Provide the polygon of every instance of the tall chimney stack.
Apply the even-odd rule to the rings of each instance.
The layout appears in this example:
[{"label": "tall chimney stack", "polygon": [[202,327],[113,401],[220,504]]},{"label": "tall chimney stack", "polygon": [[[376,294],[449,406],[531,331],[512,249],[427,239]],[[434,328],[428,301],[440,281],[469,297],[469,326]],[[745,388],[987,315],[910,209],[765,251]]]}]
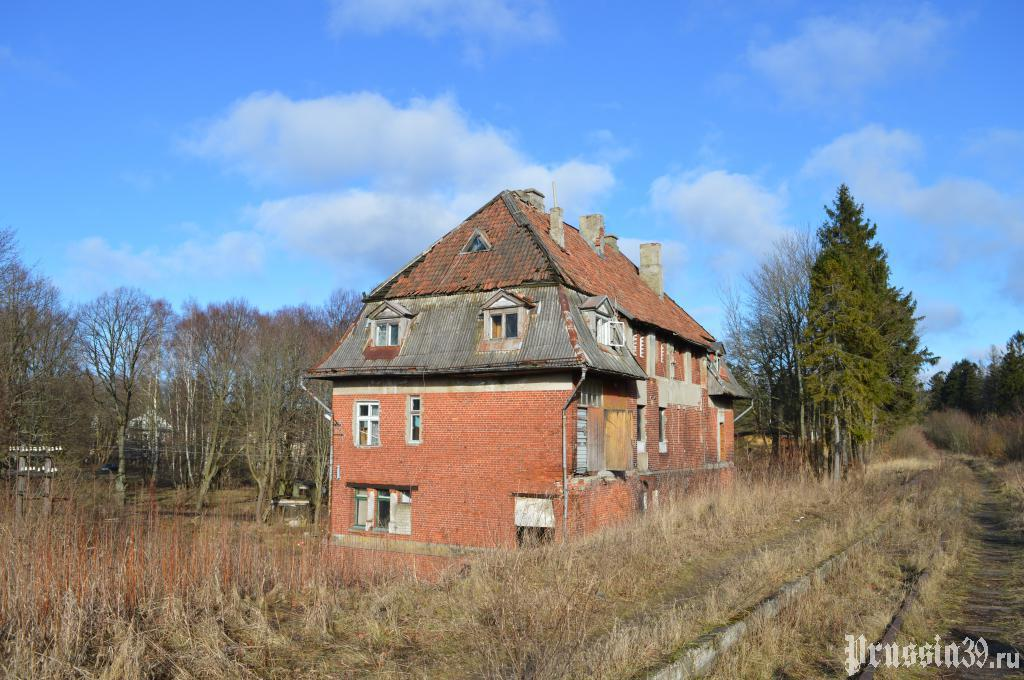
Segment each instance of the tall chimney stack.
[{"label": "tall chimney stack", "polygon": [[590,215],[583,215],[579,219],[580,232],[584,239],[598,254],[603,256],[604,250],[604,217],[600,214],[594,214]]},{"label": "tall chimney stack", "polygon": [[660,297],[663,295],[663,273],[661,261],[661,243],[645,243],[640,245],[640,274],[641,278],[646,285]]},{"label": "tall chimney stack", "polygon": [[550,214],[550,227],[549,232],[552,239],[563,249],[565,248],[564,237],[563,209],[559,207],[552,207]]}]

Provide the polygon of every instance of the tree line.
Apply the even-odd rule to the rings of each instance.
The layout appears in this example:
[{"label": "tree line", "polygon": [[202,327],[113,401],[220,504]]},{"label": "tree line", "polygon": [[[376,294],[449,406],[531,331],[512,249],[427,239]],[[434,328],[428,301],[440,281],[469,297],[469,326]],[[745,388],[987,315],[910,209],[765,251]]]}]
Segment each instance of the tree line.
[{"label": "tree line", "polygon": [[201,510],[212,487],[227,475],[242,476],[257,487],[257,517],[266,518],[270,498],[295,479],[312,481],[311,501],[317,515],[326,497],[329,477],[330,424],[306,388],[326,401],[329,388],[319,380],[303,386],[301,373],[325,355],[362,308],[358,294],[339,289],[321,306],[304,305],[263,312],[242,299],[203,305],[190,301],[178,309],[135,288],[117,288],[79,306],[64,302],[54,284],[21,261],[12,230],[0,231],[0,445],[58,445],[86,466],[110,464],[115,499],[124,503],[129,475],[194,490],[195,508]]},{"label": "tree line", "polygon": [[975,416],[988,415],[1003,415],[1024,413],[1024,332],[1018,331],[1009,338],[1004,349],[992,347],[986,362],[975,362],[965,358],[954,363],[949,370],[936,372],[929,380],[927,402],[930,410],[956,409]]},{"label": "tree line", "polygon": [[840,186],[815,236],[790,236],[778,241],[745,283],[744,290],[726,297],[726,334],[733,366],[752,394],[751,415],[755,430],[771,436],[775,452],[790,441],[815,469],[838,480],[852,465],[865,462],[882,434],[914,417],[919,408],[919,370],[937,359],[920,342],[914,296],[893,284],[886,251],[877,240],[877,225],[866,218],[863,204],[858,204],[845,184]]}]

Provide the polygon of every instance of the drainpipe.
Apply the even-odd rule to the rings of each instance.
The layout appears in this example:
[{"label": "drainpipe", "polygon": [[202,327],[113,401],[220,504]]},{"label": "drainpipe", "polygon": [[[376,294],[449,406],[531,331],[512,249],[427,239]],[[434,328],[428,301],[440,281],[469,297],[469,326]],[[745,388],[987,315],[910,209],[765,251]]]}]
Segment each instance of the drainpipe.
[{"label": "drainpipe", "polygon": [[753,408],[753,401],[750,406],[743,412],[738,416],[734,416],[734,423],[736,422],[749,413]]},{"label": "drainpipe", "polygon": [[568,534],[568,484],[567,461],[566,428],[566,411],[579,392],[586,378],[587,372],[587,366],[583,365],[582,369],[581,378],[562,408],[562,471],[563,493],[563,543],[566,542]]},{"label": "drainpipe", "polygon": [[[335,423],[332,410],[306,386],[304,377],[300,377],[300,387],[305,392],[324,410],[324,417],[330,422],[329,437],[329,473],[327,483],[328,491],[334,476],[334,449],[333,445],[334,435],[334,427]],[[323,502],[322,490],[321,495],[320,502]],[[330,505],[328,505],[328,513],[330,510]]]}]

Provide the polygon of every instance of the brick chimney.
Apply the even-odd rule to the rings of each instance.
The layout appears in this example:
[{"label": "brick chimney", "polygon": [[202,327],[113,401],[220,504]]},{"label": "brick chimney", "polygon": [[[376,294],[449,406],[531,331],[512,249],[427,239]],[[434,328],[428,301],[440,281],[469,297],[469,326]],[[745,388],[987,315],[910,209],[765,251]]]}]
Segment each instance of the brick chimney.
[{"label": "brick chimney", "polygon": [[545,195],[535,188],[529,188],[525,189],[517,190],[514,193],[522,200],[538,210],[543,211],[545,207],[544,202]]},{"label": "brick chimney", "polygon": [[579,226],[581,234],[584,239],[598,254],[603,256],[604,252],[604,217],[600,214],[593,214],[591,215],[584,215],[579,218]]},{"label": "brick chimney", "polygon": [[663,273],[661,261],[661,243],[645,243],[640,245],[640,276],[644,283],[660,297],[663,295]]},{"label": "brick chimney", "polygon": [[549,232],[552,239],[563,249],[565,248],[564,237],[563,209],[559,207],[553,207],[550,213],[550,225]]},{"label": "brick chimney", "polygon": [[618,242],[618,236],[611,234],[605,234],[604,240],[605,248],[617,252],[619,251]]}]

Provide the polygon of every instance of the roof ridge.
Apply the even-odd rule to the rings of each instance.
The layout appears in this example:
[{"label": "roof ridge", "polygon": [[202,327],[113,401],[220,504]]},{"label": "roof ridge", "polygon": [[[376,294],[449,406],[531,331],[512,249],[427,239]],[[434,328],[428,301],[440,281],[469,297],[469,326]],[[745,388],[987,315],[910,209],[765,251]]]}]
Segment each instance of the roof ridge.
[{"label": "roof ridge", "polygon": [[561,284],[575,287],[579,286],[559,265],[536,230],[533,224],[519,206],[516,199],[509,190],[504,190],[500,194],[506,207],[518,226],[525,228],[535,244],[542,253]]}]

